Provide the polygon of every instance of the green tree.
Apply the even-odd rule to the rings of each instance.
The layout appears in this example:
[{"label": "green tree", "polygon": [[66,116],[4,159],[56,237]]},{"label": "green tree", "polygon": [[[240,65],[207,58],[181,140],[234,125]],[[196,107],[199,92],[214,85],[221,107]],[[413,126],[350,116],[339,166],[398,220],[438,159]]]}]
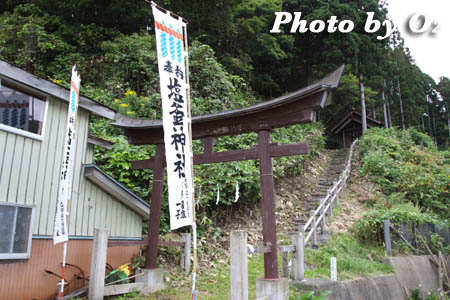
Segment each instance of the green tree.
[{"label": "green tree", "polygon": [[64,41],[61,37],[47,32],[46,27],[50,27],[60,22],[58,17],[52,16],[41,10],[35,5],[30,4],[28,5],[20,5],[16,7],[12,13],[6,12],[0,16],[0,57],[37,74],[45,77],[46,73],[45,66],[53,64],[56,57],[64,55],[74,48]]},{"label": "green tree", "polygon": [[[446,113],[447,120],[447,124],[448,136],[450,140],[450,87],[450,79],[446,77],[441,77],[439,83],[437,87],[439,93],[442,98],[442,104],[443,108],[442,112],[445,114]],[[447,139],[447,143],[448,145],[448,141]]]}]

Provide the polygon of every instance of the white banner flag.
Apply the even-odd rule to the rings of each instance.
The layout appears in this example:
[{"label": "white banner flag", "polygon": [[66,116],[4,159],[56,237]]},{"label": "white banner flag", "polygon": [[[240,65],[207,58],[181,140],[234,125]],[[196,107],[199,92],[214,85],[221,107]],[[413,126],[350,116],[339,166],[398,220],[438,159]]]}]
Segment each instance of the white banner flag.
[{"label": "white banner flag", "polygon": [[171,231],[184,226],[189,226],[193,223],[192,190],[191,140],[189,134],[188,106],[185,59],[183,36],[184,24],[182,20],[171,17],[169,13],[163,13],[154,4],[152,8],[155,21],[155,32],[156,36],[163,116],[163,122],[165,149],[167,169],[170,222]]},{"label": "white banner flag", "polygon": [[54,226],[54,231],[53,238],[54,244],[67,241],[68,239],[68,228],[66,218],[68,214],[68,202],[71,198],[73,158],[75,155],[75,129],[79,98],[80,78],[74,66],[72,70],[71,84],[69,104],[68,114],[64,144],[63,158],[60,175],[60,181]]}]

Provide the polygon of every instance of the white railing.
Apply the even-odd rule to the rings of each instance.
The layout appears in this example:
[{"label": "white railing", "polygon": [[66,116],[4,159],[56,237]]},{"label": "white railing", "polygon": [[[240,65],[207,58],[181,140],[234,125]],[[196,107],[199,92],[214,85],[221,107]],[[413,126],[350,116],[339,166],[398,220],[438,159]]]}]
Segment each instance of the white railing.
[{"label": "white railing", "polygon": [[304,240],[304,244],[307,244],[311,237],[313,237],[313,244],[315,244],[315,238],[317,227],[321,226],[323,231],[325,224],[326,213],[328,212],[330,217],[333,206],[338,200],[338,195],[340,195],[345,187],[351,170],[351,162],[353,150],[358,140],[357,138],[351,145],[345,169],[344,169],[339,177],[338,181],[334,183],[333,187],[328,190],[327,194],[324,198],[320,200],[320,204],[315,210],[311,212],[311,216],[305,224],[302,231],[306,232],[310,229]]}]

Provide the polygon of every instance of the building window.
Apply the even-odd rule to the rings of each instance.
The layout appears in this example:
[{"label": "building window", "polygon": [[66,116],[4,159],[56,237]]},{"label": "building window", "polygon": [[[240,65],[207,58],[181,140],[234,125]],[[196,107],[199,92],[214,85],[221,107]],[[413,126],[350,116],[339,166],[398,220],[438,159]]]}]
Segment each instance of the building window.
[{"label": "building window", "polygon": [[0,203],[0,259],[27,259],[30,255],[34,208],[30,206],[5,203]]},{"label": "building window", "polygon": [[41,96],[27,90],[9,84],[3,80],[1,80],[0,85],[0,128],[9,131],[20,134],[29,135],[23,133],[30,133],[35,136],[42,136],[46,109],[46,96]]}]

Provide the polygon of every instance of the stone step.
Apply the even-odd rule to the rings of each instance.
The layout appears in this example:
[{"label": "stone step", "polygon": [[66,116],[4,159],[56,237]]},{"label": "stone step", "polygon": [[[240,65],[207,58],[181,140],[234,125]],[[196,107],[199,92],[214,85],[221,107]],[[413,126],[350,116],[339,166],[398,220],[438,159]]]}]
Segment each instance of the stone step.
[{"label": "stone step", "polygon": [[[349,155],[349,151],[345,148],[340,150],[336,150],[331,154],[331,158],[323,175],[319,179],[316,186],[307,200],[303,204],[301,208],[302,214],[289,223],[289,227],[291,227],[294,232],[298,230],[298,225],[303,225],[310,219],[310,211],[316,209],[320,205],[320,201],[326,197],[329,191],[339,179],[346,166]],[[329,237],[326,232],[323,235],[319,226],[317,229],[317,241],[318,245],[325,244]],[[312,229],[310,227],[307,232]]]},{"label": "stone step", "polygon": [[326,174],[333,172],[337,172],[341,171],[345,168],[345,164],[343,164],[339,166],[333,166],[332,168],[328,169]]},{"label": "stone step", "polygon": [[306,223],[308,219],[306,217],[305,219],[301,218],[300,219],[296,219],[292,222],[296,225],[306,224],[304,223]]},{"label": "stone step", "polygon": [[323,197],[318,197],[316,198],[312,198],[306,201],[306,203],[309,207],[314,206],[320,205],[319,204],[321,199],[325,198]]},{"label": "stone step", "polygon": [[323,181],[325,182],[320,182],[318,183],[318,187],[322,188],[323,187],[328,187],[333,186],[334,183],[331,181]]}]

